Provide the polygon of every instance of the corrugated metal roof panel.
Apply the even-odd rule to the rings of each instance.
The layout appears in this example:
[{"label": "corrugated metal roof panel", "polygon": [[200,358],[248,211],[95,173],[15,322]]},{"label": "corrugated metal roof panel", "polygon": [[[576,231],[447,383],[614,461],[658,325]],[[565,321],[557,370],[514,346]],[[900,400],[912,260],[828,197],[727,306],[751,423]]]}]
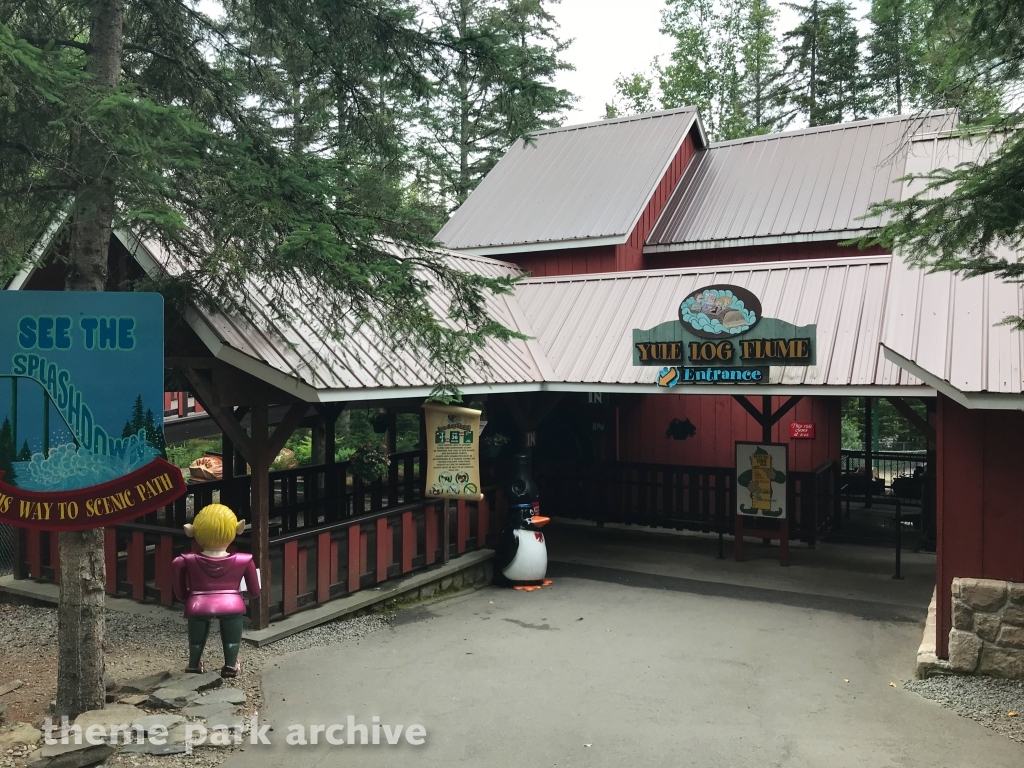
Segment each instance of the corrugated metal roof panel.
[{"label": "corrugated metal roof panel", "polygon": [[[600,384],[653,384],[657,368],[632,366],[632,331],[677,318],[679,301],[699,286],[726,283],[748,288],[760,298],[764,315],[803,325],[817,323],[817,366],[771,367],[771,384],[867,386],[884,383],[878,357],[891,257],[877,256],[841,260],[802,261],[526,279],[517,286],[516,297],[554,371],[553,381]],[[885,384],[918,384],[917,380],[905,373],[894,378],[890,375]]]},{"label": "corrugated metal roof panel", "polygon": [[[298,278],[293,282],[269,286],[255,279],[248,279],[237,296],[245,312],[225,313],[194,307],[202,323],[215,335],[218,341],[265,365],[317,390],[352,390],[388,387],[431,387],[441,379],[441,372],[422,350],[383,350],[379,334],[370,325],[356,326],[325,314],[312,286]],[[526,341],[513,341],[507,344],[491,340],[481,351],[482,366],[470,368],[467,384],[535,383],[543,380],[544,361],[535,360]],[[445,252],[444,257],[454,262],[457,269],[493,277],[521,274],[516,266],[490,259]],[[506,326],[532,336],[531,329],[516,322],[506,297],[490,295],[485,302],[492,317]],[[185,269],[185,264],[152,240],[141,244],[155,263],[174,273]],[[449,298],[444,290],[434,290],[427,299],[438,317],[446,318]]]},{"label": "corrugated metal roof panel", "polygon": [[529,142],[516,142],[438,233],[437,240],[449,248],[462,249],[487,248],[549,242],[627,237],[695,121],[699,121],[695,108],[682,109],[536,132]]},{"label": "corrugated metal roof panel", "polygon": [[872,204],[899,195],[910,135],[952,127],[956,113],[942,111],[919,117],[899,117],[855,122],[716,143],[698,152],[660,217],[646,244],[651,249],[700,243],[705,245],[764,237],[790,237],[850,232],[875,227],[879,222],[873,219],[861,220]]},{"label": "corrugated metal roof panel", "polygon": [[[929,273],[910,267],[895,257],[886,313],[887,321],[883,342],[892,351],[961,392],[1012,395],[1024,394],[1024,334],[1000,323],[1006,316],[1024,316],[1024,286],[1004,281],[991,275],[965,279],[948,272]],[[962,162],[981,160],[997,143],[981,137],[974,141],[938,136],[914,141],[907,162],[907,175],[924,174],[937,168],[951,168]],[[998,247],[995,254],[1015,262],[1021,255],[1005,247]],[[921,183],[912,180],[905,183],[907,195],[916,191]]]}]

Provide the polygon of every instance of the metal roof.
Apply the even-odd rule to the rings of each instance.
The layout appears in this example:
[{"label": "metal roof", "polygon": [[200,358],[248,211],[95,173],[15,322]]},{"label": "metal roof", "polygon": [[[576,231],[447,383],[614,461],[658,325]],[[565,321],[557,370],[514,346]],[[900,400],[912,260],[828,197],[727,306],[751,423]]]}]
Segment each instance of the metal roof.
[{"label": "metal roof", "polygon": [[511,147],[439,232],[436,240],[448,248],[484,254],[536,250],[540,244],[556,244],[559,248],[625,242],[676,154],[694,124],[707,145],[696,109],[686,108],[535,132],[529,142],[518,141]]},{"label": "metal roof", "polygon": [[[891,256],[877,256],[846,259],[814,260],[525,279],[517,286],[516,297],[554,371],[550,382],[590,383],[596,391],[610,385],[645,385],[641,391],[655,392],[656,368],[632,366],[632,330],[651,327],[676,318],[680,301],[699,286],[726,283],[747,288],[760,298],[763,314],[800,325],[817,324],[817,365],[806,367],[771,367],[770,384],[784,386],[892,387],[921,385],[917,379],[882,357],[880,347]],[[729,387],[715,383],[698,389],[725,393]],[[680,395],[699,390],[685,385],[672,392]],[[769,392],[760,385],[757,393]]]},{"label": "metal roof", "polygon": [[878,218],[861,220],[873,203],[900,196],[909,136],[953,127],[957,119],[955,111],[935,111],[922,116],[905,116],[847,123],[715,143],[695,156],[648,238],[644,253],[762,244],[848,238],[879,225]]},{"label": "metal roof", "polygon": [[[193,306],[190,324],[216,357],[308,401],[356,400],[424,395],[441,379],[441,371],[421,349],[391,349],[369,324],[357,327],[338,318],[327,316],[311,287],[299,278],[292,283],[269,286],[251,278],[242,286],[237,297],[245,313],[215,312]],[[536,341],[513,341],[507,344],[490,340],[480,353],[486,365],[470,370],[468,380],[459,384],[466,392],[475,391],[473,385],[510,384],[531,384],[542,381],[548,370],[542,355],[535,357]],[[125,232],[116,234],[147,270],[164,269],[174,274],[185,266],[155,241],[140,242]],[[445,253],[458,269],[494,277],[520,274],[516,265],[478,257]],[[486,305],[492,317],[505,326],[531,335],[511,296],[488,296]],[[439,318],[447,318],[448,295],[437,289],[430,294],[430,303]]]},{"label": "metal roof", "polygon": [[[949,272],[930,273],[908,266],[895,256],[886,313],[888,321],[883,339],[886,357],[916,373],[930,385],[969,407],[1024,408],[1024,334],[1000,323],[1006,316],[1024,316],[1024,287],[990,275],[966,279]],[[960,163],[978,160],[995,145],[980,138],[973,141],[947,136],[934,136],[914,141],[907,161],[907,175],[923,174],[940,167],[951,168]],[[1001,246],[996,254],[1017,261],[1019,254]],[[923,182],[907,181],[906,192],[913,193]]]}]

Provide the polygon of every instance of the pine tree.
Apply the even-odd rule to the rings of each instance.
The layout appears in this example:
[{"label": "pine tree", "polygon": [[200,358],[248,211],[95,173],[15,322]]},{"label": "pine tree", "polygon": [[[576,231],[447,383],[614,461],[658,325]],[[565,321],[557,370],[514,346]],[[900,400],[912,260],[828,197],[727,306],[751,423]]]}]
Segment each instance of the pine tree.
[{"label": "pine tree", "polygon": [[[928,28],[929,44],[944,54],[941,60],[931,60],[932,98],[945,105],[964,108],[974,126],[965,138],[992,150],[977,160],[923,174],[914,195],[874,206],[871,215],[885,215],[889,223],[862,242],[899,250],[911,264],[929,270],[951,271],[968,277],[989,274],[1014,283],[1024,282],[1024,262],[1018,257],[1024,242],[1024,151],[1024,114],[1019,96],[1024,77],[1024,6],[1012,0],[936,0]],[[1019,330],[1024,330],[1024,317],[1009,317],[1005,322]]]},{"label": "pine tree", "polygon": [[785,3],[799,15],[801,23],[784,35],[786,63],[791,103],[796,113],[800,114],[813,126],[837,123],[852,117],[860,117],[868,112],[870,102],[865,84],[859,46],[860,40],[847,3],[842,0],[827,3],[820,0],[811,0],[808,5]]},{"label": "pine tree", "polygon": [[[33,245],[57,214],[68,210],[65,289],[99,291],[115,287],[106,274],[110,235],[116,225],[159,240],[191,266],[183,275],[157,284],[173,303],[184,297],[228,311],[241,309],[237,286],[254,276],[271,285],[301,276],[319,296],[326,313],[370,322],[390,339],[421,345],[457,376],[487,337],[510,338],[510,332],[490,320],[483,295],[510,290],[510,281],[468,275],[429,252],[430,230],[400,192],[403,169],[389,165],[396,139],[394,106],[419,99],[425,71],[448,48],[418,26],[412,12],[381,0],[227,0],[224,22],[176,0],[90,0],[70,5],[57,0],[0,0],[0,241],[5,243],[0,268],[11,274],[22,266]],[[103,707],[104,558],[102,529],[60,534],[61,589],[59,602],[57,716]],[[438,319],[427,299],[435,284],[452,292],[457,324]],[[343,107],[332,111],[322,104],[324,77]],[[406,258],[382,244],[385,237],[406,247]]]},{"label": "pine tree", "polygon": [[122,438],[128,438],[136,434],[144,428],[144,414],[142,397],[139,393],[135,401],[129,418],[122,432]]},{"label": "pine tree", "polygon": [[785,125],[785,96],[778,59],[778,43],[773,29],[776,12],[763,0],[723,0],[720,5],[711,0],[668,0],[662,15],[662,32],[676,40],[668,64],[659,70],[662,107],[698,106],[709,134],[716,140],[730,139],[765,132]]},{"label": "pine tree", "polygon": [[418,150],[424,166],[423,177],[437,183],[439,196],[450,209],[460,204],[512,143],[532,131],[557,125],[574,97],[552,84],[558,72],[570,67],[559,56],[568,44],[557,37],[557,26],[545,6],[547,0],[432,0],[431,9],[438,22],[436,33],[445,51],[434,70],[433,97],[420,108],[418,122],[423,134]]},{"label": "pine tree", "polygon": [[926,28],[930,7],[928,0],[873,0],[868,17],[872,29],[868,37],[869,54],[866,61],[868,74],[875,92],[877,108],[885,113],[903,114],[905,110],[917,109],[922,103],[927,87],[927,41]]},{"label": "pine tree", "polygon": [[766,0],[748,0],[744,6],[742,57],[745,76],[743,87],[745,110],[749,126],[748,135],[757,135],[780,129],[785,126],[785,113],[786,91],[782,82],[782,70],[779,63],[778,41],[774,27],[778,13]]}]

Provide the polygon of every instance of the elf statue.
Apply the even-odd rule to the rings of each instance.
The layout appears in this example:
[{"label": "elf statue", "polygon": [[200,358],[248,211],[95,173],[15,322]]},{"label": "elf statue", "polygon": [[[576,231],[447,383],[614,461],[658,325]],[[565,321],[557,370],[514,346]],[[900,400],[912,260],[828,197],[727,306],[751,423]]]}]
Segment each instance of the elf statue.
[{"label": "elf statue", "polygon": [[238,521],[232,510],[220,503],[204,506],[195,517],[192,524],[184,526],[185,533],[196,540],[202,548],[202,554],[185,553],[172,561],[173,586],[176,597],[185,604],[184,615],[188,620],[189,658],[187,672],[200,673],[205,671],[202,658],[212,618],[219,619],[224,658],[221,677],[234,679],[242,668],[237,660],[242,636],[243,616],[247,608],[240,592],[247,591],[252,598],[260,595],[259,575],[250,553],[228,553],[227,548],[244,528],[244,521]]}]

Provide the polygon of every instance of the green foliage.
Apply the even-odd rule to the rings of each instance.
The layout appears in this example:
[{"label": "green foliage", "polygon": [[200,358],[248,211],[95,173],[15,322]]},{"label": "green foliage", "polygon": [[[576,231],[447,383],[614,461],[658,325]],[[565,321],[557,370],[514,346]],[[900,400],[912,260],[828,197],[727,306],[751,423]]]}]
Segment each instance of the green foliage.
[{"label": "green foliage", "polygon": [[868,36],[868,56],[866,60],[868,74],[875,92],[876,109],[902,115],[905,109],[918,109],[924,104],[928,90],[928,39],[926,28],[930,10],[930,0],[872,0],[868,18],[871,24],[871,32]]},{"label": "green foliage", "polygon": [[[956,37],[944,37],[944,65],[936,71],[935,92],[969,114],[974,123],[962,136],[974,145],[976,158],[949,168],[940,168],[920,176],[914,183],[915,194],[876,205],[869,215],[884,214],[889,222],[862,242],[899,250],[912,265],[934,271],[951,271],[968,277],[989,274],[1015,283],[1024,280],[1024,264],[1017,258],[1024,239],[1024,136],[1019,131],[1022,121],[1020,96],[1024,82],[1024,7],[1008,0],[937,0],[929,28],[932,35],[956,31]],[[1003,322],[1024,330],[1024,318],[1011,316]]]},{"label": "green foliage", "polygon": [[378,441],[358,444],[349,458],[349,462],[354,474],[366,482],[387,478],[390,466],[390,459],[384,446]]},{"label": "green foliage", "polygon": [[652,111],[657,108],[698,107],[712,139],[727,139],[766,132],[783,126],[785,97],[778,60],[778,45],[773,29],[777,13],[765,0],[667,0],[662,15],[662,33],[674,39],[674,48],[663,67],[656,59],[651,72],[620,76],[615,82],[616,99],[606,106],[606,117]]},{"label": "green foliage", "polygon": [[166,457],[169,462],[182,469],[187,469],[191,463],[208,452],[221,454],[222,448],[222,440],[220,436],[215,437],[191,439],[182,442],[166,446]]},{"label": "green foliage", "polygon": [[605,105],[605,112],[604,119],[610,119],[623,115],[641,114],[656,111],[658,107],[655,101],[655,82],[651,77],[642,73],[635,73],[631,75],[620,75],[614,82],[616,97],[614,101]]},{"label": "green foliage", "polygon": [[[73,0],[0,0],[0,243],[0,271],[9,276],[21,266],[49,223],[74,200],[77,221],[102,220],[107,215],[93,196],[97,184],[116,193],[112,225],[157,240],[180,257],[184,272],[140,286],[162,290],[170,305],[193,301],[229,311],[246,309],[236,286],[253,277],[273,286],[294,281],[296,273],[328,314],[371,325],[396,345],[420,345],[454,383],[485,339],[513,336],[485,313],[484,294],[509,292],[512,281],[467,275],[427,250],[441,210],[430,201],[430,183],[408,186],[416,166],[409,138],[424,104],[441,113],[440,91],[450,83],[451,53],[462,43],[447,25],[424,29],[414,4],[399,0],[229,0],[221,20],[178,0],[127,2],[120,85],[100,88],[90,72],[99,55],[91,43],[91,4]],[[486,107],[484,155],[528,130],[548,124],[568,96],[545,85],[561,65],[542,4],[523,1],[488,5],[486,41],[468,47],[479,69],[501,84],[477,104]],[[426,301],[429,292],[444,292],[451,323],[438,319]],[[489,166],[485,161],[470,178],[471,185]],[[268,327],[288,317],[265,317]]]},{"label": "green foliage", "polygon": [[166,455],[166,444],[162,428],[157,427],[152,409],[143,410],[142,398],[140,393],[134,402],[131,414],[122,431],[122,438],[127,438],[142,431],[148,443],[159,451],[162,455]]},{"label": "green foliage", "polygon": [[572,68],[560,56],[569,44],[557,37],[557,25],[548,9],[549,0],[430,0],[429,7],[438,24],[435,29],[440,45],[431,72],[431,96],[416,112],[421,139],[418,145],[420,184],[425,189],[433,189],[441,206],[448,210],[458,206],[513,142],[525,138],[531,131],[556,126],[574,99],[570,93],[552,85],[559,71]]},{"label": "green foliage", "polygon": [[[874,450],[891,450],[898,451],[925,450],[927,446],[926,439],[895,408],[886,398],[876,398],[874,403],[873,446]],[[849,450],[863,450],[865,433],[864,423],[865,415],[865,407],[864,398],[843,398],[841,402],[841,448]],[[921,400],[907,398],[906,402],[923,418],[927,418],[927,408]]]},{"label": "green foliage", "polygon": [[800,17],[797,26],[785,34],[783,50],[786,58],[787,82],[793,107],[812,126],[838,123],[846,119],[862,117],[870,112],[870,94],[862,68],[859,35],[850,12],[851,8],[845,0],[826,2],[812,0],[806,5],[786,3]]}]

